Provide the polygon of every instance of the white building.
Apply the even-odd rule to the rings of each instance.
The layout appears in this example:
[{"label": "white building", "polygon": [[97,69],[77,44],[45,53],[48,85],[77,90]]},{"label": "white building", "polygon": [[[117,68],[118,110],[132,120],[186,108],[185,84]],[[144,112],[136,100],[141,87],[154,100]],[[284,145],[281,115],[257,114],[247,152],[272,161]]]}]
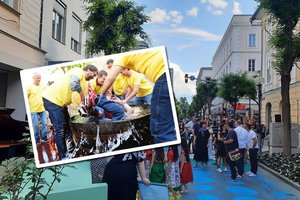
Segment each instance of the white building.
[{"label": "white building", "polygon": [[201,67],[198,74],[197,79],[196,85],[201,82],[201,81],[206,79],[207,77],[211,78],[212,77],[212,73],[213,71],[212,67]]},{"label": "white building", "polygon": [[[212,62],[213,73],[212,74],[212,78],[218,80],[222,78],[225,74],[234,73],[248,72],[249,78],[261,71],[261,47],[260,28],[251,26],[249,19],[251,18],[251,15],[234,15],[231,20],[223,37],[213,57]],[[220,111],[223,105],[223,100],[216,98],[213,103],[214,107],[211,109]],[[254,102],[249,103],[249,100],[240,100],[240,104],[244,104],[246,110],[250,105],[256,106]],[[244,111],[239,111],[245,113],[245,109]],[[224,107],[230,107],[229,105]]]},{"label": "white building", "polygon": [[0,107],[12,108],[16,109],[12,117],[19,120],[25,120],[25,109],[20,78],[20,70],[25,69],[42,66],[53,63],[58,62],[76,60],[85,58],[84,46],[86,39],[86,33],[82,31],[81,27],[82,23],[86,18],[85,12],[83,8],[83,4],[81,0],[32,0],[28,1],[10,0],[0,0],[0,92]]}]

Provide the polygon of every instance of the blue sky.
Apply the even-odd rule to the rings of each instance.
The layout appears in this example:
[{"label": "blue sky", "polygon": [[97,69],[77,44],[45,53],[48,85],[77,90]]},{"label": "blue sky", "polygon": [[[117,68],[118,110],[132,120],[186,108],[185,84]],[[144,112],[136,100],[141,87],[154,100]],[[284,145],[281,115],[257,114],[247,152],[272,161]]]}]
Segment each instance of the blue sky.
[{"label": "blue sky", "polygon": [[176,98],[180,98],[181,96],[185,96],[190,100],[192,95],[195,94],[195,83],[185,84],[183,80],[184,73],[197,75],[200,67],[211,67],[212,58],[233,15],[234,14],[253,14],[258,6],[256,0],[136,0],[136,4],[146,6],[145,13],[151,18],[151,22],[143,25],[145,31],[149,34],[152,41],[152,46],[166,46],[171,66],[175,68],[175,80],[176,84],[174,86]]}]

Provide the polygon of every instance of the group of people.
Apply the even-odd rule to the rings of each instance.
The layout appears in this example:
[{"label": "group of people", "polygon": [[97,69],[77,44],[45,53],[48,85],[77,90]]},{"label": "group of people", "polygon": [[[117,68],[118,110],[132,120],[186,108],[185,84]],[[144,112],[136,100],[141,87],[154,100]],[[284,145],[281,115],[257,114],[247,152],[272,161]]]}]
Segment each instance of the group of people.
[{"label": "group of people", "polygon": [[[50,85],[45,87],[40,84],[41,76],[38,72],[33,73],[34,84],[28,88],[27,91],[34,130],[36,143],[44,142],[48,141],[47,135],[46,112],[48,112],[50,120],[55,131],[55,139],[58,152],[58,159],[61,160],[69,157],[68,156],[65,139],[71,132],[68,125],[69,117],[67,107],[72,104],[86,109],[80,109],[81,113],[92,116],[98,120],[104,120],[108,118],[112,120],[120,120],[124,119],[125,113],[133,111],[128,104],[131,100],[135,104],[151,104],[150,130],[155,143],[167,142],[176,140],[175,128],[171,106],[165,70],[165,64],[162,49],[142,51],[138,53],[125,55],[121,57],[113,64],[113,60],[108,60],[107,63],[108,72],[104,70],[99,71],[97,67],[90,64],[83,68],[73,68],[66,72],[64,76]],[[42,131],[39,130],[39,121],[42,121]],[[112,89],[116,95],[112,97]]]},{"label": "group of people", "polygon": [[[257,159],[259,147],[255,125],[247,122],[243,124],[239,120],[233,121],[235,120],[223,121],[218,127],[216,124],[210,125],[208,120],[202,120],[192,117],[190,121],[185,124],[181,124],[186,136],[186,139],[189,144],[189,151],[194,153],[195,167],[197,167],[199,161],[203,167],[205,165],[209,162],[209,148],[215,147],[215,156],[217,168],[217,172],[228,171],[229,166],[231,173],[231,177],[233,180],[244,175],[244,166],[248,156],[250,161],[251,168],[247,175],[251,177],[256,176],[258,166]],[[232,160],[230,154],[238,154],[237,160]],[[221,168],[221,160],[223,164],[223,171]]]}]

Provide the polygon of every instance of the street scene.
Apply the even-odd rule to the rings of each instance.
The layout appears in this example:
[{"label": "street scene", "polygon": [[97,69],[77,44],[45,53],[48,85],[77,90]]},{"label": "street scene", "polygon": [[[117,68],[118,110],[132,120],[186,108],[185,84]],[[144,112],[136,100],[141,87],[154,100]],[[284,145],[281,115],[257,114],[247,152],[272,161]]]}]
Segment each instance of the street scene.
[{"label": "street scene", "polygon": [[300,88],[300,0],[192,0],[188,1],[172,0],[86,0],[34,0],[30,1],[0,0],[0,199],[99,200],[255,200],[300,200],[300,108],[299,104]]}]

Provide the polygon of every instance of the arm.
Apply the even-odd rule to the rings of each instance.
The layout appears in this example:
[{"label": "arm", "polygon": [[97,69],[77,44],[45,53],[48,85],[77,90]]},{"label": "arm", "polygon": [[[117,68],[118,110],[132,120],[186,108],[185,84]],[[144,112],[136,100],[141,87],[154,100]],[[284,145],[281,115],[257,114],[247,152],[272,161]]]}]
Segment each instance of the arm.
[{"label": "arm", "polygon": [[134,85],[134,89],[129,93],[129,90],[128,93],[127,92],[126,97],[124,101],[126,103],[136,95],[139,91],[139,89],[140,85],[138,84],[139,85]]},{"label": "arm", "polygon": [[196,139],[195,130],[193,127],[192,131],[193,137],[194,138],[193,143],[195,143]]},{"label": "arm", "polygon": [[74,75],[72,75],[70,79],[70,88],[74,93],[75,91],[78,92],[80,94],[81,100],[84,100],[84,96],[82,90],[82,88],[80,84],[80,80],[78,76]]},{"label": "arm", "polygon": [[142,180],[145,185],[149,185],[151,183],[150,181],[146,176],[144,161],[140,162],[138,164],[138,170]]},{"label": "arm", "polygon": [[150,174],[152,169],[152,168],[155,158],[155,151],[153,151],[152,154],[150,165]]},{"label": "arm", "polygon": [[233,143],[234,140],[232,139],[227,139],[229,140],[225,140],[224,143],[225,144],[229,144]]},{"label": "arm", "polygon": [[113,66],[111,70],[106,78],[102,87],[102,93],[100,94],[105,95],[106,93],[112,85],[115,80],[120,72],[121,72],[122,68],[121,66]]}]

